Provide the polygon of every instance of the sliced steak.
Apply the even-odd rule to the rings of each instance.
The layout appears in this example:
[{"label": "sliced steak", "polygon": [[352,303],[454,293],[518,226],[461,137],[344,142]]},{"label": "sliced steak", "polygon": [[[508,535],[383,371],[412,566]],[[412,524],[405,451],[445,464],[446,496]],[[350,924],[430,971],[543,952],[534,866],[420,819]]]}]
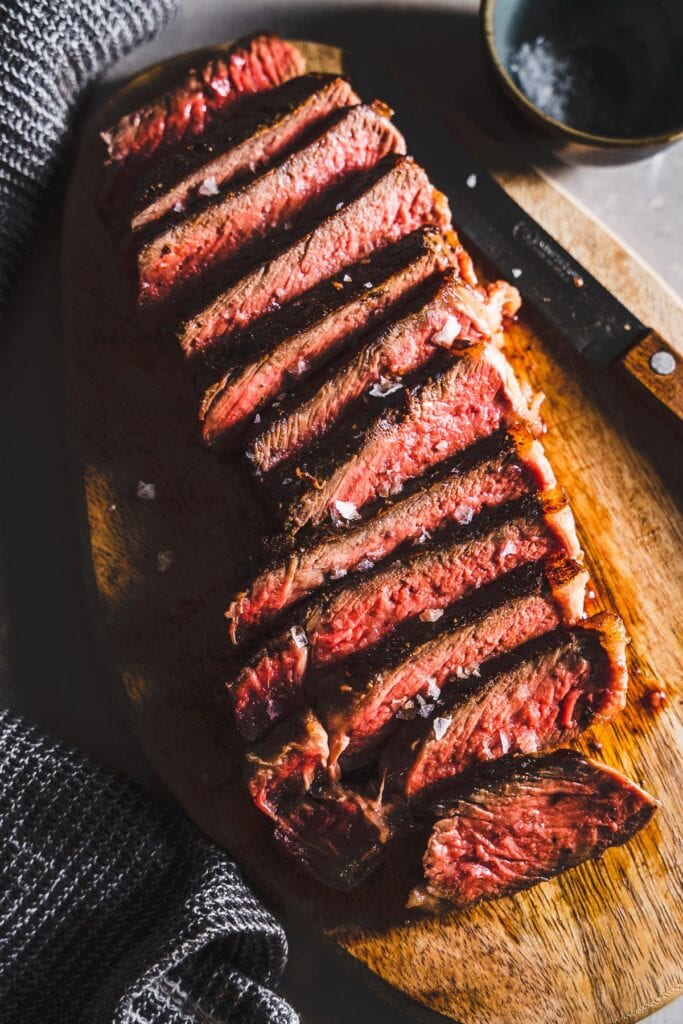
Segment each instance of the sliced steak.
[{"label": "sliced steak", "polygon": [[624,707],[627,689],[627,674],[625,658],[626,636],[621,619],[604,612],[571,631],[561,630],[517,653],[510,668],[489,667],[478,680],[463,682],[460,693],[452,686],[447,693],[452,706],[441,708],[432,720],[408,723],[383,751],[383,765],[391,788],[410,800],[424,800],[442,783],[477,767],[481,763],[512,754],[536,753],[566,741],[589,726],[594,719],[609,721]]},{"label": "sliced steak", "polygon": [[401,718],[429,715],[442,690],[477,671],[482,664],[562,625],[576,622],[582,615],[588,573],[575,562],[560,560],[530,566],[502,579],[499,585],[479,591],[473,601],[461,603],[434,623],[422,626],[422,635],[407,637],[387,654],[384,644],[379,666],[368,665],[367,657],[355,659],[316,688],[322,696],[319,712],[328,734],[331,764],[340,759],[344,768],[356,767],[365,763]]},{"label": "sliced steak", "polygon": [[266,473],[312,446],[333,429],[344,415],[363,397],[371,404],[374,398],[382,398],[404,387],[402,377],[416,372],[441,352],[462,348],[477,342],[501,340],[503,313],[515,313],[519,306],[518,293],[512,288],[508,303],[499,284],[491,290],[491,300],[484,289],[476,289],[460,279],[459,271],[453,268],[397,319],[385,325],[358,349],[332,368],[328,368],[306,388],[306,397],[288,409],[267,414],[265,423],[247,449],[248,457],[261,473]]},{"label": "sliced steak", "polygon": [[324,282],[282,310],[260,321],[254,329],[241,335],[227,360],[214,355],[205,375],[209,382],[204,392],[200,410],[203,439],[209,444],[228,441],[270,402],[327,361],[341,348],[350,345],[359,334],[373,327],[395,306],[408,298],[433,274],[459,262],[463,273],[470,272],[463,249],[452,231],[448,240],[428,229],[420,229],[370,257],[367,261]]},{"label": "sliced steak", "polygon": [[252,247],[254,243],[299,217],[303,211],[348,176],[368,171],[389,153],[405,153],[405,141],[386,115],[386,108],[379,105],[357,105],[336,113],[319,134],[285,157],[273,167],[236,189],[231,188],[207,199],[194,210],[176,215],[175,221],[142,244],[137,254],[138,302],[142,305],[154,304],[191,287],[209,267],[214,272]]},{"label": "sliced steak", "polygon": [[559,553],[575,559],[580,552],[571,511],[561,495],[552,494],[540,500],[528,499],[515,510],[508,507],[499,511],[492,522],[478,523],[473,531],[455,531],[453,536],[430,542],[405,558],[383,564],[348,585],[333,587],[301,608],[289,628],[267,642],[229,685],[238,727],[247,740],[262,736],[270,726],[304,705],[303,678],[315,704],[314,675],[356,653],[382,641],[403,622],[437,612],[521,565]]},{"label": "sliced steak", "polygon": [[329,74],[311,73],[290,80],[256,98],[233,116],[215,126],[179,150],[158,161],[141,177],[133,191],[131,226],[134,233],[173,212],[179,212],[202,197],[202,193],[258,172],[288,151],[335,110],[361,102],[347,79]]},{"label": "sliced steak", "polygon": [[108,180],[105,192],[109,198],[121,189],[154,157],[169,151],[186,141],[201,135],[208,125],[235,109],[236,102],[245,97],[268,90],[297,75],[301,75],[305,69],[304,57],[296,47],[273,34],[258,34],[238,42],[227,52],[219,52],[199,70],[193,68],[185,72],[170,90],[148,104],[124,116],[102,136],[107,148]]},{"label": "sliced steak", "polygon": [[557,875],[581,863],[600,857],[606,849],[624,844],[648,823],[658,803],[637,785],[615,770],[597,763],[572,750],[563,749],[542,757],[516,758],[488,766],[471,791],[454,795],[435,808],[440,817],[434,826],[423,859],[425,882],[413,891],[407,906],[436,910],[446,904],[465,910],[483,901],[511,895]]},{"label": "sliced steak", "polygon": [[380,163],[347,199],[339,201],[332,210],[293,240],[285,233],[281,249],[249,269],[197,314],[184,321],[179,331],[179,340],[184,353],[189,356],[205,351],[221,339],[246,328],[260,317],[299,296],[322,281],[335,275],[344,268],[370,256],[378,248],[393,243],[422,226],[432,224],[442,231],[450,225],[450,214],[444,197],[433,189],[424,171],[408,157],[390,156]]},{"label": "sliced steak", "polygon": [[395,403],[374,417],[359,433],[353,424],[342,438],[336,437],[297,461],[296,469],[287,466],[263,479],[275,505],[283,512],[286,532],[294,533],[306,525],[317,525],[330,518],[338,523],[359,518],[359,511],[379,498],[400,493],[405,484],[451,456],[517,420],[533,421],[533,416],[510,365],[500,351],[492,345],[479,344],[452,355],[444,366],[413,387],[406,387],[390,398]]},{"label": "sliced steak", "polygon": [[374,869],[392,834],[396,812],[391,808],[383,808],[379,799],[371,799],[343,787],[326,772],[327,745],[324,731],[314,715],[309,711],[276,730],[263,745],[246,756],[245,775],[249,791],[257,807],[275,823],[273,838],[282,850],[330,887],[349,890],[361,883]]},{"label": "sliced steak", "polygon": [[467,524],[478,514],[535,492],[550,490],[556,486],[556,480],[541,445],[522,424],[503,434],[498,434],[438,469],[414,491],[392,504],[385,504],[375,516],[345,530],[322,530],[305,544],[291,547],[259,572],[244,591],[235,597],[226,613],[233,642],[241,641],[266,627],[283,611],[307,597],[330,581],[342,578],[366,564],[367,559],[378,563],[402,545],[411,542],[424,543],[434,531],[448,525]]}]

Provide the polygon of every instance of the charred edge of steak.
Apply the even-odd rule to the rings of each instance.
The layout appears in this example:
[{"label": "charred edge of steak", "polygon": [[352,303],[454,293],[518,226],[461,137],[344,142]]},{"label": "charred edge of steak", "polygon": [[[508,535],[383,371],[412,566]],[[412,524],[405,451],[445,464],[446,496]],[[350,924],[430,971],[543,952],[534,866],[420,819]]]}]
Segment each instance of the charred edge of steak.
[{"label": "charred edge of steak", "polygon": [[312,210],[354,176],[364,174],[390,153],[405,153],[405,140],[377,106],[360,104],[333,112],[309,139],[260,174],[238,187],[228,185],[190,211],[178,215],[175,223],[157,228],[153,236],[139,245],[137,259],[139,289],[138,302],[143,305],[153,304],[181,294],[196,286],[199,277],[210,272],[214,275],[257,247],[262,258],[263,249],[279,230],[289,230],[302,218],[309,224]]},{"label": "charred edge of steak", "polygon": [[537,753],[566,741],[587,728],[594,720],[609,721],[624,708],[628,683],[625,660],[626,635],[620,619],[608,613],[602,613],[586,623],[571,629],[562,628],[490,661],[479,674],[473,674],[457,688],[446,688],[431,720],[406,722],[382,752],[382,766],[390,788],[419,807],[438,796],[439,791],[456,779],[465,786],[482,763],[509,755]]},{"label": "charred edge of steak", "polygon": [[201,189],[208,181],[220,186],[255,174],[274,160],[285,155],[334,110],[361,101],[347,80],[334,74],[310,73],[289,80],[265,93],[257,94],[232,117],[210,128],[201,136],[185,144],[179,151],[157,161],[152,168],[141,176],[132,193],[132,231],[136,232],[201,199]]},{"label": "charred edge of steak", "polygon": [[379,498],[400,493],[408,480],[421,476],[438,463],[520,418],[534,425],[534,416],[508,362],[494,346],[482,343],[463,350],[445,360],[446,365],[430,364],[421,380],[412,387],[407,380],[405,388],[387,400],[391,404],[367,423],[361,416],[298,459],[296,466],[286,465],[262,478],[267,492],[284,521],[286,532],[295,533],[308,524],[315,525],[329,518],[338,521],[359,516],[359,511]]},{"label": "charred edge of steak", "polygon": [[289,463],[304,449],[308,449],[356,411],[360,403],[372,406],[375,401],[404,387],[404,378],[417,372],[441,352],[456,351],[478,342],[500,340],[502,328],[502,304],[499,291],[488,293],[483,288],[475,289],[461,280],[458,268],[451,268],[395,317],[377,329],[350,353],[340,357],[322,373],[299,388],[276,410],[269,410],[247,448],[248,458],[261,473],[268,473],[281,463]]},{"label": "charred edge of steak", "polygon": [[320,672],[358,652],[379,643],[404,622],[420,615],[430,616],[482,586],[525,563],[560,553],[573,557],[579,550],[570,509],[559,493],[540,498],[527,498],[482,517],[467,530],[448,530],[404,559],[387,561],[353,582],[330,587],[290,617],[290,625],[256,652],[228,686],[240,732],[249,740],[256,739],[275,723],[304,705],[304,678],[309,697],[315,701],[315,680]]},{"label": "charred edge of steak", "polygon": [[358,337],[411,299],[429,277],[453,264],[462,250],[455,236],[445,239],[429,229],[421,229],[370,256],[366,263],[345,270],[273,315],[264,318],[256,328],[235,339],[228,361],[221,360],[219,351],[210,354],[201,376],[205,389],[200,408],[203,438],[208,443],[224,442],[267,404],[281,396],[335,355],[338,350],[352,345]]},{"label": "charred edge of steak", "polygon": [[380,651],[371,649],[364,657],[352,657],[343,667],[317,684],[319,711],[329,737],[330,763],[340,760],[345,770],[362,765],[375,754],[378,744],[404,720],[430,717],[443,690],[468,677],[484,663],[566,623],[576,622],[582,614],[588,573],[574,561],[559,559],[524,566],[450,607],[434,623],[416,621],[398,635],[389,638]]},{"label": "charred edge of steak", "polygon": [[556,486],[556,479],[540,444],[522,424],[503,434],[497,433],[450,460],[406,490],[406,496],[392,504],[385,503],[373,518],[343,530],[320,528],[303,537],[303,543],[287,546],[253,578],[248,587],[234,598],[226,613],[233,643],[240,641],[273,622],[280,614],[332,580],[342,578],[366,565],[368,560],[381,561],[403,546],[426,542],[435,531],[450,523],[466,525],[481,513],[537,490],[546,491]]},{"label": "charred edge of steak", "polygon": [[273,839],[284,852],[329,886],[345,890],[352,888],[363,882],[374,869],[400,821],[398,809],[383,807],[378,797],[370,798],[341,786],[336,771],[327,767],[327,739],[321,724],[309,710],[275,730],[266,742],[246,755],[244,770],[246,784],[257,808],[274,822]]},{"label": "charred edge of steak", "polygon": [[[181,319],[177,340],[187,356],[197,356],[208,348],[242,331],[284,303],[294,300],[322,281],[350,265],[419,228],[431,224],[439,231],[450,227],[450,214],[445,198],[431,187],[424,171],[411,158],[394,154],[386,157],[368,173],[356,176],[326,202],[317,207],[309,222],[305,220],[290,232],[282,232],[265,263],[257,257],[235,268],[229,279],[216,282],[211,293],[208,287],[192,312]],[[292,275],[294,267],[306,262],[307,272]]]},{"label": "charred edge of steak", "polygon": [[440,802],[433,810],[438,817],[426,847],[423,862],[425,881],[411,892],[407,906],[425,910],[466,909],[485,901],[520,892],[589,860],[599,858],[608,848],[624,844],[649,822],[658,805],[656,800],[619,772],[588,759],[574,750],[562,749],[541,757],[506,758],[482,769],[469,792],[460,792]]},{"label": "charred edge of steak", "polygon": [[300,51],[290,43],[273,34],[257,33],[236,42],[228,52],[219,51],[200,69],[190,68],[183,73],[166,93],[123,117],[101,135],[107,150],[107,165],[110,171],[105,187],[104,202],[110,203],[118,191],[129,187],[132,177],[157,154],[167,152],[181,144],[188,138],[200,135],[211,122],[236,109],[238,100],[269,89],[305,71],[305,61]]}]

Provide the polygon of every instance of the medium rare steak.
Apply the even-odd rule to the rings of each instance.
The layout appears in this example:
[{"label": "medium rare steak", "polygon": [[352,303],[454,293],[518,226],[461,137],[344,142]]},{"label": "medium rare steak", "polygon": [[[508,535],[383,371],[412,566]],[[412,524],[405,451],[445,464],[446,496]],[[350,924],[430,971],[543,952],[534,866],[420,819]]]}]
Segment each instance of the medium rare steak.
[{"label": "medium rare steak", "polygon": [[439,695],[477,672],[482,664],[564,624],[574,623],[582,616],[588,573],[575,562],[563,560],[528,566],[477,593],[474,600],[463,602],[432,624],[424,624],[416,636],[407,637],[374,659],[379,665],[364,657],[353,660],[318,686],[320,715],[328,734],[331,764],[339,760],[344,768],[356,767],[366,762],[402,718],[429,716]]},{"label": "medium rare steak", "polygon": [[322,529],[305,543],[292,545],[256,575],[244,591],[235,597],[226,613],[233,642],[241,641],[268,626],[278,615],[325,585],[363,567],[368,559],[377,563],[408,542],[425,543],[434,531],[448,525],[466,524],[483,511],[492,509],[531,493],[550,490],[556,486],[556,480],[541,445],[521,423],[505,434],[497,434],[440,467],[403,498],[383,506],[375,516],[347,529]]},{"label": "medium rare steak", "polygon": [[289,228],[290,223],[346,177],[368,171],[389,153],[405,153],[405,141],[388,119],[386,107],[376,104],[350,107],[334,114],[318,134],[258,176],[235,189],[230,188],[206,199],[189,213],[175,215],[174,221],[141,245],[137,253],[138,301],[141,305],[155,304],[192,287],[198,278],[209,269],[215,272],[279,228]]},{"label": "medium rare steak", "polygon": [[289,625],[254,655],[229,686],[238,727],[246,739],[252,740],[264,734],[275,722],[293,713],[304,704],[304,676],[309,697],[315,700],[313,675],[370,646],[379,643],[405,621],[438,615],[444,608],[525,563],[561,554],[575,559],[580,553],[572,513],[562,495],[552,494],[541,499],[527,499],[515,508],[507,507],[467,531],[447,531],[448,536],[430,541],[406,557],[374,568],[348,584],[332,588],[300,609]]},{"label": "medium rare steak", "polygon": [[380,498],[400,493],[405,484],[451,456],[517,420],[535,421],[510,365],[500,351],[490,344],[479,344],[453,354],[444,365],[414,387],[406,387],[390,398],[394,403],[385,408],[360,431],[352,424],[342,440],[336,437],[298,460],[296,467],[285,466],[264,480],[275,505],[281,510],[287,532],[294,533],[306,525],[317,525],[328,519],[338,523],[358,519],[360,510]]},{"label": "medium rare steak", "polygon": [[471,273],[471,266],[453,232],[447,239],[428,229],[421,229],[376,253],[361,265],[340,273],[274,314],[258,322],[254,329],[245,332],[232,344],[229,358],[221,360],[219,351],[213,354],[203,375],[209,382],[204,392],[200,410],[203,439],[210,444],[228,441],[249,422],[270,402],[327,361],[340,349],[350,345],[359,334],[371,328],[397,305],[408,298],[432,275],[458,262],[462,274]]},{"label": "medium rare steak", "polygon": [[327,770],[327,743],[324,729],[309,710],[277,729],[263,745],[247,754],[245,762],[245,776],[250,793],[257,807],[275,823],[274,840],[281,849],[332,888],[347,889],[357,886],[373,871],[391,836],[397,814],[395,809],[382,807],[379,798],[371,799],[344,787]]},{"label": "medium rare steak", "polygon": [[441,801],[435,810],[439,815],[428,842],[423,861],[425,881],[412,892],[407,906],[434,909],[455,907],[465,910],[483,901],[510,895],[544,881],[588,860],[600,857],[607,848],[622,845],[648,823],[658,803],[638,786],[614,769],[587,759],[574,750],[563,749],[542,757],[525,757],[497,762],[483,771],[474,788]]},{"label": "medium rare steak", "polygon": [[297,75],[301,75],[305,69],[305,60],[297,48],[273,34],[258,34],[238,42],[227,52],[219,52],[201,68],[187,70],[169,91],[146,105],[124,116],[102,136],[107,148],[108,181],[106,191],[109,196],[126,186],[134,176],[156,156],[168,151],[188,140],[201,135],[208,125],[232,111],[240,99],[272,88]]},{"label": "medium rare steak", "polygon": [[433,189],[424,171],[409,157],[388,156],[359,184],[356,191],[335,203],[332,209],[295,238],[284,232],[280,248],[248,269],[202,310],[183,322],[178,335],[182,349],[188,357],[205,351],[238,330],[244,330],[260,317],[301,295],[318,284],[422,226],[433,225],[440,230],[448,229],[450,222],[450,214],[444,197]]},{"label": "medium rare steak", "polygon": [[132,196],[131,229],[135,232],[173,212],[179,212],[201,198],[203,193],[256,173],[290,149],[334,111],[361,102],[347,80],[336,75],[311,73],[294,78],[256,97],[237,112],[179,150],[154,163],[136,184]]},{"label": "medium rare steak", "polygon": [[499,282],[488,293],[461,280],[456,268],[449,271],[397,318],[382,327],[359,348],[334,366],[328,368],[306,388],[306,396],[288,408],[268,414],[265,423],[247,449],[248,457],[261,473],[266,473],[312,446],[333,429],[346,414],[351,414],[355,404],[364,396],[370,404],[377,397],[383,397],[404,387],[402,378],[419,370],[439,353],[466,347],[476,342],[501,341],[503,315],[514,315],[520,304],[516,290]]},{"label": "medium rare steak", "polygon": [[533,754],[567,741],[597,720],[609,721],[624,707],[627,692],[626,635],[620,618],[603,612],[576,629],[559,631],[512,655],[512,664],[502,668],[493,663],[468,685],[446,691],[449,703],[430,720],[407,723],[383,751],[382,760],[390,788],[410,800],[425,800],[442,783],[475,768],[480,764],[511,754]]}]

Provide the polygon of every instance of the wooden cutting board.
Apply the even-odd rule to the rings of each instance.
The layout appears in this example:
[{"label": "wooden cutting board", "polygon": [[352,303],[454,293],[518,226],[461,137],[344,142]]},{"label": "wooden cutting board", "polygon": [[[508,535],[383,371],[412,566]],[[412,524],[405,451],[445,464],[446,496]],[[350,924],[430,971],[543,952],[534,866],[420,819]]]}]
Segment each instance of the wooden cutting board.
[{"label": "wooden cutting board", "polygon": [[[595,730],[588,746],[660,798],[662,806],[651,825],[627,846],[530,892],[464,913],[424,919],[408,917],[402,906],[415,865],[411,851],[398,847],[375,882],[348,896],[331,892],[273,853],[265,823],[249,804],[238,773],[240,744],[232,731],[224,683],[232,667],[221,614],[250,554],[271,526],[240,466],[203,450],[195,425],[195,406],[179,355],[169,338],[142,335],[119,266],[119,256],[95,210],[100,177],[97,130],[159,87],[170,66],[151,70],[125,87],[85,129],[69,192],[64,229],[64,313],[74,444],[81,473],[93,591],[134,732],[168,787],[199,826],[238,860],[251,883],[286,920],[301,922],[413,1001],[413,1012],[431,1018],[430,1009],[465,1024],[616,1024],[638,1020],[683,992],[683,860],[681,846],[683,755],[681,641],[682,595],[680,449],[673,434],[607,371],[588,370],[565,348],[537,336],[523,319],[510,335],[508,352],[519,371],[546,394],[547,452],[571,496],[594,582],[595,605],[616,608],[630,631],[631,691],[627,710],[615,725]],[[599,225],[547,181],[527,169],[509,170],[499,180],[531,214],[645,321],[675,342],[683,340],[683,309],[674,296]],[[343,60],[339,50],[303,43],[311,69],[338,70]],[[669,697],[660,710],[651,709],[647,694],[661,686]],[[137,497],[138,482],[155,484],[155,500]]]}]

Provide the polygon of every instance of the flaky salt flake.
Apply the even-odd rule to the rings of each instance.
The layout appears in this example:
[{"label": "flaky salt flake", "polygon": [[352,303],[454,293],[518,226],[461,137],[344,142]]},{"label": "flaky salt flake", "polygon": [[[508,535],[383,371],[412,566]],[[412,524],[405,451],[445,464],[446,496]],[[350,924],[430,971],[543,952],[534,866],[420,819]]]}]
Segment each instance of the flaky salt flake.
[{"label": "flaky salt flake", "polygon": [[306,360],[302,358],[299,358],[296,368],[296,372],[297,376],[301,376],[307,372],[308,368],[308,364]]},{"label": "flaky salt flake", "polygon": [[380,380],[374,383],[369,390],[369,395],[373,397],[383,398],[405,387],[402,382],[393,380],[380,376]]},{"label": "flaky salt flake", "polygon": [[203,196],[214,196],[218,194],[218,185],[215,176],[210,176],[204,179],[198,190],[198,193]]},{"label": "flaky salt flake", "polygon": [[360,514],[357,507],[354,503],[348,501],[336,500],[334,506],[336,510],[342,518],[348,521],[351,521],[360,519]]},{"label": "flaky salt flake", "polygon": [[347,574],[347,570],[342,568],[334,568],[329,575],[330,580],[336,580],[345,577]]},{"label": "flaky salt flake", "polygon": [[424,622],[434,622],[440,619],[443,615],[443,609],[437,608],[424,610],[419,616],[419,619]]},{"label": "flaky salt flake", "polygon": [[446,451],[448,448],[448,443],[445,439],[441,441],[436,443],[435,448],[436,451]]},{"label": "flaky salt flake", "polygon": [[502,729],[499,733],[500,744],[501,748],[503,754],[507,754],[510,748],[510,741],[506,733]]},{"label": "flaky salt flake", "polygon": [[261,416],[258,412],[254,417],[253,423],[257,425],[261,422]]},{"label": "flaky salt flake", "polygon": [[441,693],[441,688],[437,685],[435,677],[430,677],[427,682],[427,696],[433,700],[437,700]]},{"label": "flaky salt flake", "polygon": [[177,213],[182,213],[185,209],[185,205],[181,201],[177,201],[173,207],[173,211]]},{"label": "flaky salt flake", "polygon": [[117,503],[113,503],[108,506],[108,511],[112,512],[117,510]]},{"label": "flaky salt flake", "polygon": [[500,550],[500,557],[504,558],[510,555],[513,555],[517,553],[517,545],[511,540],[507,540],[502,546]]},{"label": "flaky salt flake", "polygon": [[371,289],[373,286],[372,282],[370,281],[368,281],[364,283],[364,288],[367,289]]},{"label": "flaky salt flake", "polygon": [[521,268],[512,268],[511,271],[512,276],[516,279],[517,279],[522,276],[523,272]]},{"label": "flaky salt flake", "polygon": [[431,535],[428,531],[423,528],[421,533],[417,539],[417,544],[424,544],[431,539]]},{"label": "flaky salt flake", "polygon": [[433,720],[433,727],[434,735],[437,741],[443,737],[447,731],[450,724],[448,718],[438,717]]},{"label": "flaky salt flake", "polygon": [[468,188],[475,188],[477,184],[477,175],[473,173],[467,177],[466,182]]},{"label": "flaky salt flake", "polygon": [[295,646],[300,649],[305,648],[308,644],[308,637],[304,629],[298,625],[293,625],[289,631]]},{"label": "flaky salt flake", "polygon": [[474,517],[474,510],[468,506],[463,508],[458,508],[454,514],[454,518],[457,523],[461,525],[466,525],[470,523]]},{"label": "flaky salt flake", "polygon": [[166,572],[174,562],[175,557],[174,554],[171,550],[166,550],[158,553],[157,556],[157,567],[160,573]]},{"label": "flaky salt flake", "polygon": [[335,208],[337,211],[341,210],[344,206],[345,205],[343,201],[341,201],[336,204]]},{"label": "flaky salt flake", "polygon": [[415,698],[415,701],[417,705],[417,711],[419,716],[425,718],[429,717],[431,710],[430,705],[427,700],[418,693]]},{"label": "flaky salt flake", "polygon": [[360,571],[367,571],[373,568],[375,563],[370,559],[365,557],[359,561],[356,568]]},{"label": "flaky salt flake", "polygon": [[450,347],[459,335],[461,327],[457,318],[449,313],[442,328],[433,337],[432,341],[437,345],[444,347]]},{"label": "flaky salt flake", "polygon": [[143,481],[139,481],[136,490],[137,497],[143,500],[155,500],[156,496],[156,486],[152,483],[146,483]]},{"label": "flaky salt flake", "polygon": [[345,273],[342,279],[344,283],[350,283],[353,281],[352,280],[351,276],[347,273]]}]

